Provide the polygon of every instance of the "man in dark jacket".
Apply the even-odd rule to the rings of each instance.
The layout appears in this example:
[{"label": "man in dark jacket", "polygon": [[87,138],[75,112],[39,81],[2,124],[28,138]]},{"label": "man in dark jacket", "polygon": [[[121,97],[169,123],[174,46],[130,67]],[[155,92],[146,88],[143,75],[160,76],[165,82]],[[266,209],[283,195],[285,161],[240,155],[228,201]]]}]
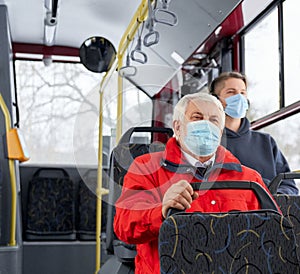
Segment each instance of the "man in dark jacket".
[{"label": "man in dark jacket", "polygon": [[[256,170],[261,174],[264,181],[267,185],[278,173],[290,172],[290,168],[286,159],[278,147],[273,137],[268,134],[251,130],[249,121],[246,117],[246,112],[249,106],[249,102],[247,99],[247,80],[244,74],[236,72],[224,72],[219,77],[215,78],[211,84],[210,89],[211,94],[217,96],[224,108],[226,114],[225,129],[223,133],[222,144],[236,156],[243,165],[250,167]],[[294,180],[283,180],[277,192],[284,194],[298,194],[298,190]]]}]

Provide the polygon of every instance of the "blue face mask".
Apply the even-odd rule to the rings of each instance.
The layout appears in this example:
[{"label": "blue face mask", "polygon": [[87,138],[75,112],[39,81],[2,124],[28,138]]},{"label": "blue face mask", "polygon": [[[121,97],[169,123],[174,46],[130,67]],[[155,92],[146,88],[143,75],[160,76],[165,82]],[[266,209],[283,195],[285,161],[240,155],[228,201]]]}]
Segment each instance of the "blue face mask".
[{"label": "blue face mask", "polygon": [[187,135],[185,136],[183,141],[185,146],[194,154],[198,156],[202,156],[203,157],[211,155],[215,153],[220,142],[220,138],[221,132],[217,126],[210,122],[206,120],[201,120],[199,121],[189,122],[187,125]]},{"label": "blue face mask", "polygon": [[224,110],[226,114],[233,118],[241,118],[245,117],[247,109],[248,109],[248,103],[246,97],[241,94],[236,94],[225,99],[226,103],[226,106]]}]

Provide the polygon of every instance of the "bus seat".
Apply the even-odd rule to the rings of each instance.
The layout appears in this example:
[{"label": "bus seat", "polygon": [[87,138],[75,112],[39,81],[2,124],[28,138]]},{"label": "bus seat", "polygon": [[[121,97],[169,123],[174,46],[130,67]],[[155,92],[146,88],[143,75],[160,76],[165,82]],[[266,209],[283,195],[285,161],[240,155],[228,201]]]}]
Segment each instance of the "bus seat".
[{"label": "bus seat", "polygon": [[27,219],[25,233],[26,240],[76,240],[75,223],[75,191],[74,184],[65,170],[60,168],[39,168],[34,174],[32,179],[29,183],[28,190]]},{"label": "bus seat", "polygon": [[251,273],[299,273],[300,268],[298,252],[299,252],[292,223],[288,219],[278,212],[277,206],[267,192],[258,184],[254,182],[226,181],[218,181],[218,185],[212,182],[192,183],[193,190],[220,190],[237,189],[252,190],[260,203],[261,210],[249,211],[233,211],[226,213],[207,213],[197,212],[187,213],[173,209],[169,211],[168,216],[161,226],[159,236],[159,249],[161,268],[161,273],[211,273],[217,270],[223,273],[237,273],[242,270]]},{"label": "bus seat", "polygon": [[[129,245],[117,239],[113,230],[113,223],[115,212],[114,204],[121,194],[124,176],[126,175],[128,169],[132,162],[136,157],[146,153],[164,150],[165,144],[159,142],[147,143],[141,143],[145,139],[132,138],[133,133],[140,132],[166,134],[169,139],[173,134],[173,130],[169,128],[147,127],[134,127],[125,132],[118,144],[113,150],[111,154],[109,172],[110,176],[107,214],[106,239],[106,249],[107,253],[114,256],[101,268],[99,273],[130,273],[134,268],[134,260],[136,253],[135,245]],[[132,142],[131,139],[132,139],[138,142]],[[127,272],[123,269],[126,269],[130,272]]]},{"label": "bus seat", "polygon": [[[97,181],[97,169],[88,169],[82,177],[83,178],[79,181],[78,190],[78,212],[77,235],[79,240],[96,240],[96,209],[97,199],[96,195]],[[103,234],[106,229],[107,204],[103,199],[102,201],[102,223],[101,230]]]},{"label": "bus seat", "polygon": [[161,269],[161,273],[171,273],[175,274],[184,273],[213,273],[216,271],[223,273],[299,273],[299,263],[297,251],[297,246],[291,223],[287,219],[277,212],[272,210],[261,210],[257,211],[220,213],[215,214],[203,213],[179,213],[169,216],[163,223],[160,230],[159,239],[159,248]]},{"label": "bus seat", "polygon": [[275,194],[274,197],[282,212],[285,217],[290,221],[293,226],[294,233],[296,237],[296,241],[299,247],[300,247],[300,201],[300,195],[293,195],[279,194]]}]

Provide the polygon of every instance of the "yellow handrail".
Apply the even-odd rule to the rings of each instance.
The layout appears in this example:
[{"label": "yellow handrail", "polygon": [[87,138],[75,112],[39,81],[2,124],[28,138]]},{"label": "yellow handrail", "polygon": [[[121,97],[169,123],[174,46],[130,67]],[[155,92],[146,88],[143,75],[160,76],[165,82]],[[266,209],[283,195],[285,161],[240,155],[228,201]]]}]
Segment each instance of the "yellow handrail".
[{"label": "yellow handrail", "polygon": [[[120,42],[117,55],[118,59],[118,71],[122,67],[124,54],[130,43],[133,39],[141,23],[145,21],[147,17],[148,13],[148,9],[147,0],[142,0],[142,1],[131,21],[126,31],[123,35]],[[123,110],[122,81],[122,77],[118,74],[118,84],[117,107],[117,115],[116,138],[116,144],[121,137],[122,133],[122,114]]]},{"label": "yellow handrail", "polygon": [[[119,70],[123,65],[123,57],[125,52],[133,38],[139,27],[141,23],[145,21],[147,17],[148,9],[147,0],[142,0],[142,1],[128,26],[120,41],[117,54],[117,60],[113,64],[109,71],[105,75],[102,80],[100,86],[100,100],[99,123],[99,129],[98,152],[98,162],[97,185],[97,196],[96,229],[96,267],[95,274],[99,272],[100,268],[101,256],[101,224],[102,202],[103,189],[102,186],[102,156],[103,142],[102,144],[103,132],[102,126],[103,118],[103,94],[106,86],[116,68]],[[119,74],[118,79],[118,86],[117,109],[117,115],[116,138],[116,142],[118,142],[121,136],[122,132],[122,113],[123,109],[122,104],[123,104],[122,91],[122,78]]]},{"label": "yellow handrail", "polygon": [[96,195],[97,199],[96,208],[96,267],[95,274],[97,274],[100,269],[101,257],[101,235],[102,213],[102,194],[109,194],[102,187],[102,175],[103,177],[102,169],[103,159],[102,155],[103,145],[103,103],[104,89],[105,87],[113,72],[116,68],[117,62],[115,61],[112,66],[110,70],[105,74],[100,84],[99,115],[99,125],[98,132],[99,130],[98,143],[98,157],[97,180],[97,184]]},{"label": "yellow handrail", "polygon": [[[11,246],[15,246],[16,244],[16,216],[17,200],[16,179],[14,161],[13,159],[8,159],[10,176],[11,186],[11,223],[10,240],[9,245]],[[5,119],[5,127],[6,133],[7,135],[11,127],[11,120],[9,111],[1,94],[0,95],[0,106],[4,115]]]},{"label": "yellow handrail", "polygon": [[[117,67],[118,71],[123,65],[123,60],[124,54],[130,43],[133,39],[141,23],[145,21],[147,17],[148,13],[148,9],[147,0],[142,0],[136,12],[130,22],[127,28],[120,41],[117,54],[117,60],[113,64],[109,71],[106,74],[104,79],[101,84],[101,90],[102,92],[107,83],[110,79],[112,72],[116,70]],[[123,105],[122,90],[122,78],[119,74],[118,79],[118,86],[117,109],[117,115],[116,138],[116,142],[118,142],[122,134],[122,118],[121,120],[123,108],[122,105]],[[107,74],[111,75],[106,77],[106,76]]]},{"label": "yellow handrail", "polygon": [[103,143],[102,138],[103,134],[102,129],[103,113],[102,108],[103,110],[103,91],[102,93],[100,89],[100,100],[99,121],[99,127],[98,160],[97,181],[97,186],[96,195],[97,199],[96,210],[96,269],[95,274],[97,274],[100,268],[101,256],[101,239],[102,209],[102,161],[103,163],[102,155]]}]

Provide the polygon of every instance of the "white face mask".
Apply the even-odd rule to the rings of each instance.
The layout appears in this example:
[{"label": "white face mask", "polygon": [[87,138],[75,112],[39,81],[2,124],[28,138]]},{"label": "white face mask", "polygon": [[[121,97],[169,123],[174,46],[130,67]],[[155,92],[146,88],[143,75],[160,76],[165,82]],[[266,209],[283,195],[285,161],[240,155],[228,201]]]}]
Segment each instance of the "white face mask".
[{"label": "white face mask", "polygon": [[195,155],[203,157],[211,155],[215,153],[220,143],[221,130],[217,126],[210,122],[206,120],[201,120],[199,121],[189,122],[187,125],[187,133],[183,140],[184,145]]},{"label": "white face mask", "polygon": [[226,106],[224,110],[226,114],[233,118],[243,118],[246,116],[246,112],[248,109],[248,102],[246,98],[241,94],[237,94],[226,98],[225,100],[226,102]]}]

